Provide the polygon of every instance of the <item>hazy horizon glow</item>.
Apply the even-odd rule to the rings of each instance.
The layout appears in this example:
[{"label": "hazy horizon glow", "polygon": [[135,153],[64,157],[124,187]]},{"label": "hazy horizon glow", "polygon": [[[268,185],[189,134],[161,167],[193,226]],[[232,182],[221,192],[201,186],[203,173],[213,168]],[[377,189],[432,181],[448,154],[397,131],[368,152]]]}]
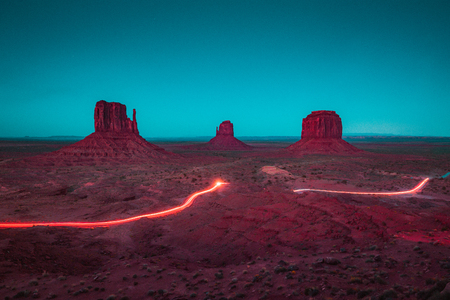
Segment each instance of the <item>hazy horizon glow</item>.
[{"label": "hazy horizon glow", "polygon": [[234,123],[235,136],[300,136],[302,119],[314,110],[332,110],[341,116],[344,133],[372,133],[423,136],[450,136],[448,113],[450,106],[450,1],[398,0],[394,1],[322,0],[269,1],[265,0],[149,0],[145,1],[91,0],[3,0],[0,4],[0,31],[2,35],[0,51],[0,94],[1,98],[0,123],[0,137],[39,136],[86,136],[94,131],[94,108],[97,101],[119,102],[127,106],[128,117],[136,109],[139,132],[145,137],[214,136],[216,127],[225,119]]}]

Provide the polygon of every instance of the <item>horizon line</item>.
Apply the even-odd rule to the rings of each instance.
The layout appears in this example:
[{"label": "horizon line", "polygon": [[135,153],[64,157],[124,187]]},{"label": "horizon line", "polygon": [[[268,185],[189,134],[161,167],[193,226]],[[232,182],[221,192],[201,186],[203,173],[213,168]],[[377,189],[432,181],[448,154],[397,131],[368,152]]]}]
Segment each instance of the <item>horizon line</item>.
[{"label": "horizon line", "polygon": [[[407,135],[395,134],[373,133],[346,133],[342,135],[343,138],[348,137],[376,137],[387,138],[391,137],[406,138],[450,138],[450,136],[428,135]],[[10,139],[57,139],[84,138],[88,135],[52,135],[50,136],[0,136],[1,140]],[[237,138],[281,138],[285,139],[289,138],[296,139],[300,139],[302,135],[241,135],[239,136],[234,136]],[[214,137],[214,135],[200,135],[198,136],[152,136],[142,137],[145,139],[180,139],[201,138],[205,139]]]}]

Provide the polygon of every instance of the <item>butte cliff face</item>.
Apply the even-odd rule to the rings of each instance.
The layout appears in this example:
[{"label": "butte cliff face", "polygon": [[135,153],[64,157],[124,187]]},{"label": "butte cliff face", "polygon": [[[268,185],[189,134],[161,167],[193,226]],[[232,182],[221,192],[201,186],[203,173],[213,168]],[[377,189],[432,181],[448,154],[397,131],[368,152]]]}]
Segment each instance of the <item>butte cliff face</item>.
[{"label": "butte cliff face", "polygon": [[216,136],[207,143],[207,147],[214,150],[250,150],[254,147],[252,147],[235,138],[234,135],[233,124],[228,120],[220,124],[219,128],[216,128]]},{"label": "butte cliff face", "polygon": [[287,150],[297,153],[304,154],[310,153],[331,154],[341,154],[362,152],[363,151],[351,145],[342,139],[342,122],[340,117],[333,111],[315,111],[303,119],[302,126],[301,140],[288,147]]},{"label": "butte cliff face", "polygon": [[233,124],[228,120],[226,120],[221,123],[218,128],[216,126],[216,136],[233,136],[234,138],[234,133]]},{"label": "butte cliff face", "polygon": [[315,111],[303,119],[302,126],[302,132],[301,137],[302,139],[315,138],[329,138],[342,139],[342,122],[340,117],[333,111]]},{"label": "butte cliff face", "polygon": [[70,157],[83,159],[88,158],[93,160],[98,159],[163,159],[178,156],[166,151],[162,148],[148,142],[140,136],[137,128],[136,111],[133,109],[133,121],[128,118],[126,112],[126,106],[122,104],[114,102],[108,102],[101,100],[95,105],[94,116],[95,132],[91,134],[82,140],[74,144],[64,147],[57,151],[48,154],[49,157],[55,158]]},{"label": "butte cliff face", "polygon": [[126,106],[122,104],[115,102],[111,102],[109,103],[103,100],[97,102],[94,112],[94,116],[95,132],[113,132],[120,133],[124,132],[133,133],[139,134],[137,127],[136,116],[136,111],[137,110],[133,109],[133,120],[130,120],[127,116],[126,110]]}]

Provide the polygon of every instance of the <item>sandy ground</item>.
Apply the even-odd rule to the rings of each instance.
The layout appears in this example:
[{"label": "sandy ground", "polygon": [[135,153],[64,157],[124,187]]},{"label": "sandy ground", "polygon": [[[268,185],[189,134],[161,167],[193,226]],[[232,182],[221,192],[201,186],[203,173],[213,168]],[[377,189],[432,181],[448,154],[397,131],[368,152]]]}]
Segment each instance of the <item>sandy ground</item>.
[{"label": "sandy ground", "polygon": [[[354,144],[367,152],[356,156],[336,156],[314,155],[291,157],[279,149],[285,144],[251,144],[260,147],[253,151],[233,152],[189,151],[176,144],[161,145],[166,149],[180,154],[185,157],[172,162],[108,163],[100,162],[91,166],[73,165],[42,165],[24,162],[24,158],[58,149],[62,144],[0,142],[0,221],[96,221],[116,219],[157,211],[179,205],[189,195],[210,185],[218,178],[230,183],[212,193],[199,197],[193,205],[181,213],[159,219],[143,220],[124,225],[91,229],[37,227],[25,229],[0,229],[0,294],[5,300],[23,297],[46,299],[309,299],[436,299],[450,279],[450,180],[438,178],[450,170],[450,149],[449,145]],[[310,192],[299,194],[291,192],[296,188],[309,188],[360,191],[398,191],[411,189],[424,177],[432,178],[423,191],[417,194],[389,197],[328,194]]]}]

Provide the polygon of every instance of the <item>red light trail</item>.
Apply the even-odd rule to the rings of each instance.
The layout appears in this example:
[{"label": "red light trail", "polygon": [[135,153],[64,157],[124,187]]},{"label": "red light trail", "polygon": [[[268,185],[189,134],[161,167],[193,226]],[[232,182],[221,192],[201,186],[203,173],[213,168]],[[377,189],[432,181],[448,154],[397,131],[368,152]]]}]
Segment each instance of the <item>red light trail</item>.
[{"label": "red light trail", "polygon": [[183,204],[179,206],[166,210],[158,212],[140,215],[124,219],[120,219],[108,221],[84,222],[42,222],[20,223],[0,223],[0,228],[25,228],[37,226],[62,227],[92,228],[97,227],[108,227],[114,225],[118,225],[136,221],[143,218],[149,218],[149,219],[162,217],[177,213],[185,209],[191,205],[198,196],[217,190],[220,186],[228,184],[224,182],[218,181],[212,187],[195,193],[189,196]]},{"label": "red light trail", "polygon": [[429,178],[426,178],[420,182],[417,186],[410,190],[405,191],[393,192],[362,192],[340,191],[331,190],[309,189],[297,189],[292,191],[298,193],[310,191],[316,192],[335,193],[349,194],[364,195],[380,195],[389,196],[406,194],[410,194],[415,193],[421,190],[429,180]]}]

